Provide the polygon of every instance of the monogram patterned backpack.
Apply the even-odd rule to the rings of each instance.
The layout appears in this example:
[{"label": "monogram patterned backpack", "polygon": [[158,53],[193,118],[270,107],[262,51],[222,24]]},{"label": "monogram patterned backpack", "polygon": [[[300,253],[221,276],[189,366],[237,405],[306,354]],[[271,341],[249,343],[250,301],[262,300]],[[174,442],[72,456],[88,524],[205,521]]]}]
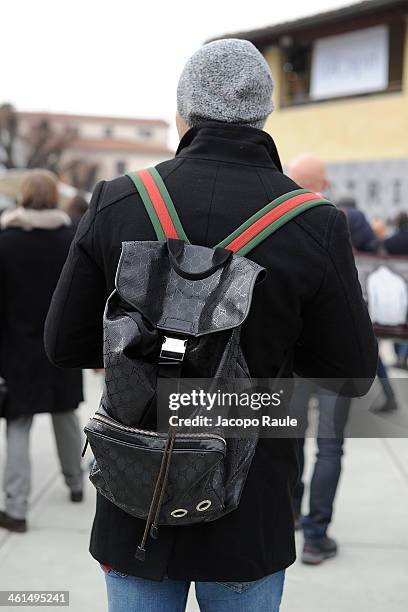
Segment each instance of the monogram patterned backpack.
[{"label": "monogram patterned backpack", "polygon": [[[173,429],[158,431],[155,411],[157,386],[160,379],[248,379],[250,375],[240,343],[240,330],[250,310],[254,286],[265,274],[265,269],[244,256],[262,241],[294,217],[311,207],[330,204],[320,196],[303,189],[295,190],[276,199],[260,210],[214,248],[190,244],[162,178],[155,167],[128,174],[135,186],[157,235],[157,241],[124,242],[117,270],[115,289],[107,301],[104,317],[104,347],[105,385],[100,407],[84,429],[95,458],[89,478],[99,493],[128,513],[146,521],[144,536],[134,555],[141,561],[145,558],[147,537],[158,538],[158,525],[190,525],[198,522],[215,520],[237,508],[257,443],[256,438],[228,438],[213,430],[200,433],[179,432]],[[135,205],[140,205],[140,200],[135,198]]]}]

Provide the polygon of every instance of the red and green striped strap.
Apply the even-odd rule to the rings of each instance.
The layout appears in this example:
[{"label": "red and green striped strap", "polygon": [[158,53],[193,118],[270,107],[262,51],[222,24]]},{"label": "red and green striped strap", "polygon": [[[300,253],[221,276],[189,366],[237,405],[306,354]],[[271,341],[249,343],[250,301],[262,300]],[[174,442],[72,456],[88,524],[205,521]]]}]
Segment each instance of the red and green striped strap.
[{"label": "red and green striped strap", "polygon": [[[216,246],[228,249],[242,256],[248,253],[270,235],[296,216],[313,207],[321,205],[334,205],[321,196],[308,190],[298,189],[285,194],[272,201],[252,216],[232,233]],[[154,167],[128,174],[135,185],[141,197],[154,228],[158,240],[166,240],[166,238],[177,238],[189,242],[182,226],[174,205],[161,176]]]},{"label": "red and green striped strap", "polygon": [[235,253],[244,256],[269,236],[289,221],[306,210],[321,205],[329,205],[334,206],[333,204],[316,193],[303,189],[299,189],[287,193],[277,198],[258,211],[226,238],[216,246],[231,250]]},{"label": "red and green striped strap", "polygon": [[134,184],[140,195],[153,226],[158,240],[166,240],[166,238],[177,238],[188,242],[187,238],[169,193],[161,177],[156,168],[150,168],[128,173],[127,174]]}]

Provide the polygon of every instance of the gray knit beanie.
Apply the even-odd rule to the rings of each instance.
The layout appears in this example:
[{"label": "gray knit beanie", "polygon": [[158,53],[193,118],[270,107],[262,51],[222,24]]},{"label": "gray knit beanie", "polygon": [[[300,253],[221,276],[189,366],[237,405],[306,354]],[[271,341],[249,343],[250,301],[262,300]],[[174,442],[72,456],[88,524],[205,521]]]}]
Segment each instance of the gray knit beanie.
[{"label": "gray knit beanie", "polygon": [[177,91],[177,105],[179,113],[190,128],[205,121],[212,120],[251,126],[262,129],[267,117],[273,110],[272,96],[273,83],[269,67],[263,56],[250,41],[237,39],[224,39],[209,43],[200,48],[187,62],[181,75]]}]

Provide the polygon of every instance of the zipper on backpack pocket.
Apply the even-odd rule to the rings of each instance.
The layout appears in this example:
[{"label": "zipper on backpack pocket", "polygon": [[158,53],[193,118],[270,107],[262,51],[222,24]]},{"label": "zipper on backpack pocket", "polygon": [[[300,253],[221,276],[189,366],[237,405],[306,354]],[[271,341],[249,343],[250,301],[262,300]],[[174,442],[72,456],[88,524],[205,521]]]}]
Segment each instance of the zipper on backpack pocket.
[{"label": "zipper on backpack pocket", "polygon": [[[105,415],[95,414],[92,418],[97,421],[104,423],[122,431],[127,431],[143,435],[166,439],[168,434],[152,431],[148,431],[124,425]],[[210,433],[185,433],[181,432],[176,434],[176,437],[182,438],[185,437],[194,437],[202,439],[216,439],[223,442],[226,446],[226,441],[221,435]]]}]

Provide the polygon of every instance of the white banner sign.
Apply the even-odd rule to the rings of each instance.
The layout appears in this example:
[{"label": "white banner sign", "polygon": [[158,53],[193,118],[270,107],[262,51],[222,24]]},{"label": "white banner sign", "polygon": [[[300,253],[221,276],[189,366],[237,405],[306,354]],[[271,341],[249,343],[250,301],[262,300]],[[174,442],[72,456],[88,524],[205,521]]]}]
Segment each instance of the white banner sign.
[{"label": "white banner sign", "polygon": [[311,99],[322,99],[385,90],[388,85],[388,29],[385,25],[371,28],[317,40],[314,45],[312,57],[310,95]]}]

